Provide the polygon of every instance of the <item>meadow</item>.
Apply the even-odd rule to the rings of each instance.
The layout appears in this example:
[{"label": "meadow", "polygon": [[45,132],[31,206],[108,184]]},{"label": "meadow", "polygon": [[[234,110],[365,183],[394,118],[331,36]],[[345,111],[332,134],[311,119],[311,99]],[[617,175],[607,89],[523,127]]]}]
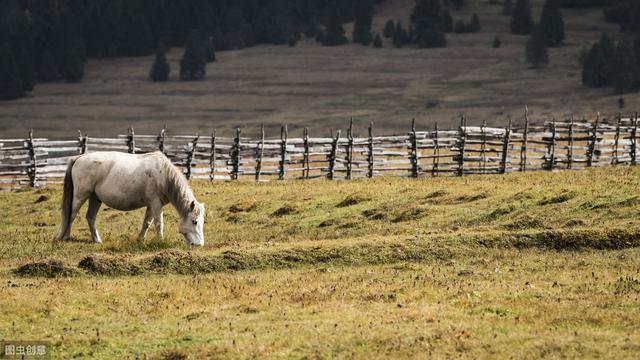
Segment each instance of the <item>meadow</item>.
[{"label": "meadow", "polygon": [[[479,15],[482,28],[478,34],[447,34],[448,47],[437,49],[393,48],[390,39],[384,39],[384,49],[376,49],[355,44],[335,47],[322,47],[312,39],[301,40],[296,47],[266,46],[217,53],[218,61],[207,66],[207,79],[195,82],[177,81],[182,48],[173,48],[168,55],[172,70],[169,83],[151,83],[147,77],[154,57],[106,59],[89,59],[82,83],[75,84],[54,83],[37,85],[35,92],[27,98],[0,104],[0,131],[3,137],[25,137],[30,127],[34,128],[36,136],[56,138],[75,137],[79,129],[93,137],[121,135],[132,125],[138,134],[157,134],[166,122],[170,134],[209,135],[215,128],[221,136],[232,135],[236,126],[241,126],[246,136],[258,136],[261,124],[265,125],[268,137],[278,136],[281,124],[288,123],[291,136],[299,136],[306,125],[316,137],[328,135],[330,129],[346,128],[350,117],[355,117],[357,135],[365,135],[369,122],[375,122],[377,134],[403,133],[409,130],[411,119],[415,117],[419,128],[431,129],[437,120],[441,129],[457,126],[460,113],[466,114],[470,124],[478,125],[485,119],[489,125],[505,126],[510,116],[516,125],[521,125],[524,105],[528,103],[532,120],[540,122],[554,116],[563,120],[573,113],[578,117],[594,118],[597,111],[609,117],[618,112],[618,96],[610,89],[590,89],[581,84],[579,57],[582,47],[592,45],[605,31],[615,38],[621,37],[617,24],[605,23],[602,9],[563,9],[567,36],[565,46],[550,49],[551,63],[544,69],[531,69],[525,61],[525,43],[528,37],[509,34],[509,17],[501,15],[502,4],[483,0],[467,0],[463,9],[453,11],[454,19],[468,21],[474,12]],[[407,27],[414,0],[388,0],[378,5],[373,28],[381,32],[387,20],[400,20]],[[633,112],[640,106],[640,97],[637,93],[625,95],[626,108]],[[543,0],[532,0],[535,19],[539,18]],[[495,36],[500,37],[503,45],[496,50],[492,46]],[[350,38],[352,24],[344,26]]]},{"label": "meadow", "polygon": [[135,240],[143,212],[124,213],[104,208],[97,219],[104,245],[91,244],[85,219],[76,220],[72,241],[54,243],[61,189],[55,187],[0,193],[0,340],[48,340],[53,346],[55,358],[130,358],[177,359],[266,357],[271,358],[532,358],[537,357],[636,358],[640,352],[639,312],[640,280],[640,194],[640,168],[620,167],[579,171],[422,179],[378,179],[358,181],[192,182],[197,198],[207,205],[204,248],[187,248],[176,229],[177,216],[173,208],[165,211],[165,240],[155,240],[152,230],[144,243]]}]

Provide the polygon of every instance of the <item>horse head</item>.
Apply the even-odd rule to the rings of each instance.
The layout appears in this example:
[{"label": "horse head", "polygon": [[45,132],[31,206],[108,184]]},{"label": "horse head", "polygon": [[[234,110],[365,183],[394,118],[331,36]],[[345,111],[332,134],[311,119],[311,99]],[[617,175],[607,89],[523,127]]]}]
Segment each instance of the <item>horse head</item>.
[{"label": "horse head", "polygon": [[204,239],[203,228],[205,216],[205,208],[204,204],[196,202],[194,199],[190,205],[189,212],[182,216],[180,221],[179,228],[180,233],[185,237],[185,240],[188,245],[199,246],[204,245]]}]

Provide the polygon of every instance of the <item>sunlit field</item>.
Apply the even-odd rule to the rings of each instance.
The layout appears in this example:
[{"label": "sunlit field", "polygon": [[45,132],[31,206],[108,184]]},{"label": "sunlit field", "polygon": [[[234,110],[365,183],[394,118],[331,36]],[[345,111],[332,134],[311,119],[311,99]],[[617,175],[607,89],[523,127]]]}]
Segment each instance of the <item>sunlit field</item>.
[{"label": "sunlit field", "polygon": [[620,167],[572,172],[540,173],[425,179],[379,179],[363,181],[316,181],[191,183],[198,199],[207,205],[206,246],[194,249],[186,246],[176,230],[177,214],[172,208],[165,211],[165,241],[156,240],[151,230],[145,242],[135,240],[144,212],[123,213],[103,207],[97,219],[104,244],[92,244],[85,219],[76,220],[72,241],[53,243],[62,189],[52,188],[0,193],[0,282],[4,290],[0,302],[0,338],[50,341],[56,358],[143,358],[176,359],[268,357],[279,358],[380,358],[384,357],[489,358],[576,357],[635,358],[639,352],[640,240],[640,169]]}]

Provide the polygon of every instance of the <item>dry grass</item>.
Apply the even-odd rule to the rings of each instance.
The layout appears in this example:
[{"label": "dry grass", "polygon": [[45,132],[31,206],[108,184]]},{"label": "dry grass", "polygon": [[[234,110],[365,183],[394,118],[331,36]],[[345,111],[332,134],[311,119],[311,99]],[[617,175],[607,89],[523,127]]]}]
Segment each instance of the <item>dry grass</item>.
[{"label": "dry grass", "polygon": [[73,241],[52,244],[60,192],[57,188],[0,193],[0,283],[4,288],[0,303],[0,339],[45,339],[55,344],[55,358],[85,357],[100,358],[235,358],[258,357],[287,358],[407,358],[429,354],[437,358],[635,357],[640,350],[638,333],[640,284],[639,218],[640,208],[636,193],[640,183],[640,169],[622,167],[574,172],[521,174],[416,180],[396,179],[345,182],[193,183],[195,194],[207,204],[206,247],[199,249],[186,248],[176,231],[176,211],[166,211],[167,240],[134,241],[143,214],[102,210],[97,221],[105,245],[92,245],[84,220],[76,222]]},{"label": "dry grass", "polygon": [[[304,41],[294,48],[267,46],[218,53],[219,62],[209,65],[207,79],[201,82],[183,83],[176,81],[182,49],[173,49],[169,55],[173,71],[171,83],[155,84],[145,80],[153,57],[88,61],[85,80],[78,84],[39,84],[33,96],[17,101],[0,103],[0,132],[5,136],[25,136],[29,127],[36,128],[36,136],[73,137],[78,128],[92,136],[113,135],[124,132],[132,124],[139,133],[157,133],[166,121],[171,133],[207,134],[216,127],[220,133],[229,135],[235,126],[242,125],[247,136],[256,136],[261,123],[267,125],[267,136],[278,136],[280,123],[289,122],[292,136],[299,136],[302,126],[310,126],[313,134],[327,134],[330,128],[344,128],[349,117],[354,116],[361,135],[370,121],[375,121],[378,133],[406,132],[412,117],[416,117],[419,127],[432,127],[437,120],[442,128],[455,126],[459,112],[466,112],[473,124],[485,119],[491,124],[504,125],[508,116],[520,121],[523,103],[529,104],[533,117],[540,119],[554,115],[560,117],[572,112],[591,115],[597,111],[609,114],[617,112],[617,97],[609,90],[584,88],[581,84],[578,55],[582,47],[595,41],[603,31],[618,34],[617,26],[603,22],[602,10],[563,10],[567,29],[567,46],[551,50],[552,63],[545,70],[531,70],[524,61],[524,37],[508,34],[508,17],[500,16],[501,6],[482,0],[468,0],[469,5],[453,14],[454,18],[468,20],[473,12],[479,13],[483,31],[476,34],[448,34],[449,47],[443,49],[421,50],[409,48],[394,49],[386,38],[384,50],[352,45],[330,48],[318,46],[314,41]],[[380,7],[374,26],[381,30],[386,19],[402,19],[406,26],[413,0],[388,0]],[[628,109],[640,108],[640,94],[625,95]],[[498,50],[491,47],[495,35],[501,36],[504,46]],[[424,106],[429,101],[437,101],[439,106],[429,109]],[[537,14],[544,0],[533,0]]]}]

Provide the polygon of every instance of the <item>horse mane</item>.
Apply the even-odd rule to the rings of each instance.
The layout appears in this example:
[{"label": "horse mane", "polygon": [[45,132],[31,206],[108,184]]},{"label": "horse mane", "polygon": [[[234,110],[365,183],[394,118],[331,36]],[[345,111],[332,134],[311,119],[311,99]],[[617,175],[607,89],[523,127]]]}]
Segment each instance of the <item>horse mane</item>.
[{"label": "horse mane", "polygon": [[195,198],[190,188],[186,178],[171,162],[163,153],[161,163],[166,177],[165,190],[167,196],[172,205],[173,205],[181,216],[185,216],[189,214],[191,209],[190,208],[191,203]]}]

